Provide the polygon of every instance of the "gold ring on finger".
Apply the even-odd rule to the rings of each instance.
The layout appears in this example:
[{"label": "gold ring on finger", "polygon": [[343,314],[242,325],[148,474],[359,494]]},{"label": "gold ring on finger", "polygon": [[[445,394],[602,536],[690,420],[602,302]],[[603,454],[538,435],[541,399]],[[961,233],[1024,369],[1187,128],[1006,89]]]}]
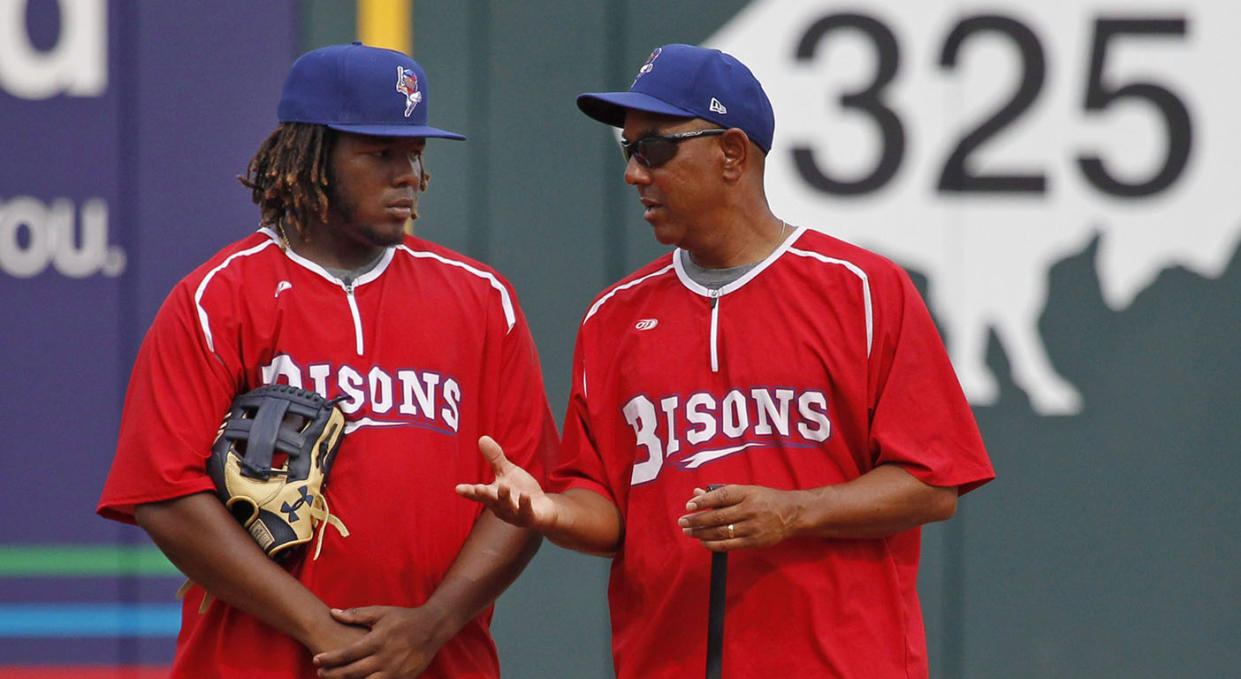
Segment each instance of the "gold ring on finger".
[{"label": "gold ring on finger", "polygon": [[735,537],[734,524],[730,523],[727,527],[728,531],[728,535],[730,539]]}]

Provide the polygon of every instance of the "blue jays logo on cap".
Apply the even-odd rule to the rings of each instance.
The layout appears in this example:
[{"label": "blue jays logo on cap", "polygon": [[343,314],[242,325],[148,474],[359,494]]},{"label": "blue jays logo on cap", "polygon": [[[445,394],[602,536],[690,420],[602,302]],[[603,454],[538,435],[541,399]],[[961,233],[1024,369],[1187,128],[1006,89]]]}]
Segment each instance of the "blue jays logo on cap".
[{"label": "blue jays logo on cap", "polygon": [[422,94],[418,89],[418,79],[412,70],[397,65],[397,77],[396,90],[406,96],[406,107],[404,113],[405,118],[409,118],[414,109],[422,100]]},{"label": "blue jays logo on cap", "polygon": [[645,63],[641,66],[630,87],[640,78],[651,71],[654,66],[654,61],[658,58],[662,51],[662,48],[656,48],[647,59]]}]

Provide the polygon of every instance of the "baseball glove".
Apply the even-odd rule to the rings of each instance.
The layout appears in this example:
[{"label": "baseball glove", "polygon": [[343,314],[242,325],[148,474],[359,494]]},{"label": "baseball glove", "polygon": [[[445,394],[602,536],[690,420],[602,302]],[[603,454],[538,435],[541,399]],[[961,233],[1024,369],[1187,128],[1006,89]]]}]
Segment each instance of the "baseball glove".
[{"label": "baseball glove", "polygon": [[208,459],[207,470],[215,484],[219,498],[268,555],[280,561],[319,532],[314,558],[321,552],[324,525],[330,524],[346,537],[350,534],[341,521],[330,514],[323,491],[342,437],[345,419],[336,404],[343,397],[330,401],[313,392],[287,385],[267,385],[237,396],[225,416]]}]

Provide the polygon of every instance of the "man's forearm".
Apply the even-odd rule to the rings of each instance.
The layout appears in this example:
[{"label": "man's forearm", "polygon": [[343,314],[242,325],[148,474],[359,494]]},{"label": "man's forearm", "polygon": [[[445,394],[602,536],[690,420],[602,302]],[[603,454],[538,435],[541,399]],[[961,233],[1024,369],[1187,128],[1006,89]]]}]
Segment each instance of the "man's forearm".
[{"label": "man's forearm", "polygon": [[548,495],[556,505],[556,521],[543,531],[545,536],[554,543],[562,547],[589,554],[612,557],[619,549],[623,532],[623,524],[619,510],[610,500],[595,492],[583,489],[570,489],[564,493]]},{"label": "man's forearm", "polygon": [[908,472],[895,465],[882,465],[847,483],[796,492],[800,506],[796,533],[831,538],[874,538],[885,537],[931,522],[950,518],[956,509],[957,489],[931,486],[916,479]]},{"label": "man's forearm", "polygon": [[175,566],[214,597],[250,614],[316,651],[329,644],[323,630],[340,625],[331,619],[328,607],[311,592],[266,555],[216,498],[205,492],[163,502],[140,505],[135,512],[136,520]]},{"label": "man's forearm", "polygon": [[542,538],[535,531],[510,525],[500,520],[489,510],[484,510],[444,579],[425,605],[438,611],[441,616],[442,643],[456,634],[462,627],[486,608],[517,578],[538,550]]}]

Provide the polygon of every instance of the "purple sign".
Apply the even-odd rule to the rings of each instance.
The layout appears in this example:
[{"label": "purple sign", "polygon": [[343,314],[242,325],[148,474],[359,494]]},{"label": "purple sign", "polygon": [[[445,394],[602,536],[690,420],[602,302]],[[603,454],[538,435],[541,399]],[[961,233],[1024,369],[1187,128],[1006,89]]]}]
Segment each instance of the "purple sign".
[{"label": "purple sign", "polygon": [[0,520],[0,663],[163,663],[171,658],[167,613],[178,578],[138,530],[96,518],[94,510],[114,449],[126,383],[138,345],[169,288],[216,249],[254,229],[258,212],[236,178],[275,123],[275,107],[284,73],[298,52],[297,5],[293,0],[266,2],[144,3],[97,0],[0,0],[0,367],[1,371]]}]

